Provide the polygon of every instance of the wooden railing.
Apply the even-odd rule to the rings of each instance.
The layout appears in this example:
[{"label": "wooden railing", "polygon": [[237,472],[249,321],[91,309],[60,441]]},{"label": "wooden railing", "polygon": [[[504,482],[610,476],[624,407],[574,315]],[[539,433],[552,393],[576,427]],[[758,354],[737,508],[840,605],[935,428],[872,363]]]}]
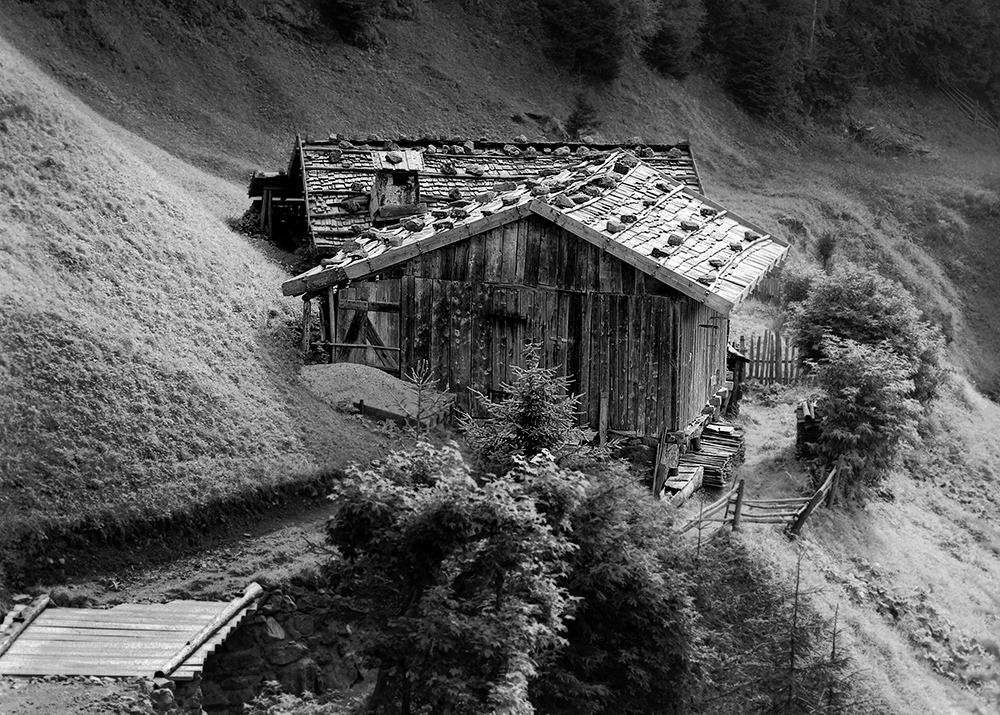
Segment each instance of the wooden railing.
[{"label": "wooden railing", "polygon": [[995,132],[1000,132],[1000,124],[995,117],[975,100],[960,90],[944,83],[939,83],[939,87],[942,91],[970,120],[979,125],[985,126]]},{"label": "wooden railing", "polygon": [[806,375],[801,365],[798,347],[778,332],[765,331],[762,335],[753,335],[748,338],[741,336],[738,343],[732,343],[750,361],[745,374],[745,378],[758,380],[767,383],[791,384],[811,380],[810,376]]},{"label": "wooden railing", "polygon": [[743,523],[786,524],[786,533],[791,537],[797,536],[808,518],[824,500],[828,507],[832,505],[840,470],[840,463],[831,472],[812,496],[782,499],[744,499],[744,480],[716,501],[701,510],[698,517],[681,526],[677,533],[682,534],[697,528],[701,531],[706,524],[718,524],[717,529],[730,524],[734,531]]}]

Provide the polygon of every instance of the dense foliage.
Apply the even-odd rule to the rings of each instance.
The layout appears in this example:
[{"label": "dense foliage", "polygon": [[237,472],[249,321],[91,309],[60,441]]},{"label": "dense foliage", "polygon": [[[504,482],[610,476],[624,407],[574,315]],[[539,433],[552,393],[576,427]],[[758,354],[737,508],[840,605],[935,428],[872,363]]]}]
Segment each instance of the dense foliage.
[{"label": "dense foliage", "polygon": [[549,35],[551,55],[584,76],[606,81],[617,76],[626,55],[637,51],[656,69],[681,78],[690,71],[692,57],[699,56],[708,66],[718,68],[722,83],[743,106],[756,114],[821,113],[842,108],[861,83],[901,79],[906,76],[960,86],[1000,110],[1000,7],[989,0],[956,0],[946,3],[930,0],[744,0],[549,0],[536,3]]},{"label": "dense foliage", "polygon": [[[338,508],[328,527],[328,541],[340,555],[328,565],[328,576],[341,601],[344,617],[358,629],[360,652],[380,672],[372,701],[391,712],[530,713],[527,684],[536,676],[536,660],[565,643],[563,621],[573,602],[562,583],[566,569],[565,557],[573,550],[565,517],[582,498],[586,482],[577,475],[562,472],[548,460],[520,463],[518,477],[477,483],[457,450],[423,445],[411,452],[397,453],[372,469],[352,469],[333,497]],[[539,510],[539,493],[545,495],[545,515]]]},{"label": "dense foliage", "polygon": [[895,463],[904,445],[914,437],[922,405],[934,398],[945,376],[942,364],[943,340],[938,331],[923,320],[905,288],[872,272],[848,267],[815,281],[807,297],[794,305],[792,323],[803,359],[814,367],[824,394],[820,404],[823,429],[819,447],[827,467],[841,458],[846,469],[839,483],[843,496],[862,499],[868,489],[877,485]]}]

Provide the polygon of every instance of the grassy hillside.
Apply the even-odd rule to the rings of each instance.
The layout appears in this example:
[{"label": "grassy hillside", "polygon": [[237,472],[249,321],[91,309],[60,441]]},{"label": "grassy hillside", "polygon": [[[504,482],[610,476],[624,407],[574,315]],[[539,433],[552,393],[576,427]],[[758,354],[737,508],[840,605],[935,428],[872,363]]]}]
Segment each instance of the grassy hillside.
[{"label": "grassy hillside", "polygon": [[[0,0],[0,392],[0,540],[42,524],[163,514],[189,503],[328,469],[369,452],[371,435],[312,400],[296,382],[292,327],[299,305],[278,295],[284,271],[222,222],[247,205],[242,181],[251,169],[281,166],[295,131],[319,135],[331,132],[557,138],[548,116],[566,119],[580,88],[591,94],[605,138],[692,139],[709,193],[749,218],[782,231],[793,244],[792,272],[816,264],[819,238],[833,235],[833,259],[871,264],[904,281],[952,338],[952,361],[985,391],[1000,395],[1000,260],[994,246],[1000,225],[1000,139],[969,124],[938,93],[917,87],[864,93],[840,124],[780,127],[745,116],[706,78],[695,75],[682,84],[657,76],[636,60],[610,85],[589,88],[543,59],[535,20],[514,2],[495,4],[441,0],[423,4],[416,20],[385,22],[387,48],[371,53],[342,45],[304,0],[232,2],[225,0],[93,0],[86,2]],[[948,675],[946,634],[957,645],[997,629],[997,557],[1000,540],[995,506],[998,409],[960,379],[937,408],[923,444],[892,483],[897,501],[818,516],[808,527],[806,577],[830,612],[838,608],[859,664],[897,711],[970,712],[985,704],[967,695],[976,685]],[[765,395],[748,413],[748,428],[762,438],[750,451],[750,468],[763,493],[786,496],[804,479],[791,456],[790,406]],[[848,124],[880,127],[922,150],[881,156],[845,131]],[[745,537],[763,558],[790,571],[795,555],[782,536],[760,529]],[[777,324],[773,309],[751,305],[739,319],[748,330]],[[922,602],[913,589],[934,590]]]},{"label": "grassy hillside", "polygon": [[161,516],[189,503],[202,503],[248,485],[267,485],[328,470],[358,456],[357,427],[308,396],[297,382],[291,323],[296,307],[274,289],[286,274],[224,225],[219,210],[240,204],[237,188],[181,164],[157,148],[107,124],[0,39],[0,445],[0,522],[7,538],[43,523],[110,522],[145,514]]},{"label": "grassy hillside", "polygon": [[[798,254],[812,260],[817,238],[828,232],[835,237],[837,257],[878,264],[916,293],[929,314],[954,338],[954,360],[987,393],[1000,393],[1000,364],[989,358],[1000,349],[1000,269],[992,245],[1000,220],[999,137],[966,121],[939,92],[913,87],[863,92],[840,123],[781,127],[747,117],[706,78],[696,75],[681,83],[657,75],[636,58],[629,60],[621,78],[605,85],[587,85],[545,59],[539,21],[527,2],[463,3],[453,0],[420,3],[415,19],[383,21],[385,47],[368,52],[344,44],[324,23],[311,0],[186,2],[102,0],[84,3],[4,1],[4,33],[25,54],[104,115],[181,158],[220,176],[242,180],[252,169],[280,167],[296,131],[319,136],[335,131],[354,135],[443,134],[464,136],[558,138],[555,122],[570,115],[578,92],[583,91],[597,109],[600,134],[620,141],[637,134],[649,141],[692,139],[709,192],[753,220],[783,230]],[[922,152],[884,157],[849,136],[849,126],[876,126],[882,134],[911,140]]]}]

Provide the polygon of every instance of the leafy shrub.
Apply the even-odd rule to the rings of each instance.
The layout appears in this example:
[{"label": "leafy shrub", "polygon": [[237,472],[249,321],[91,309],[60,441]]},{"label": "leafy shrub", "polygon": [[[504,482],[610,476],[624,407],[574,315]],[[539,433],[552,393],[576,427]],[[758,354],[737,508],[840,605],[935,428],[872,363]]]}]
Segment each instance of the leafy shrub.
[{"label": "leafy shrub", "polygon": [[894,464],[903,446],[915,436],[915,429],[921,413],[920,404],[933,399],[946,374],[941,363],[943,344],[939,331],[922,320],[910,294],[900,285],[863,269],[847,268],[824,278],[794,310],[792,323],[803,359],[813,366],[824,394],[820,401],[823,431],[818,448],[827,466],[843,458],[846,470],[840,481],[842,495],[862,500],[870,487],[876,486]]},{"label": "leafy shrub", "polygon": [[700,41],[700,33],[705,22],[706,12],[703,0],[660,0],[657,16],[657,30],[649,39],[643,50],[643,58],[654,68],[664,74],[682,79],[692,71],[692,56]]},{"label": "leafy shrub", "polygon": [[792,324],[803,360],[821,364],[831,358],[826,349],[831,337],[846,339],[864,345],[884,347],[902,358],[913,367],[912,379],[914,386],[911,396],[924,404],[934,397],[946,374],[942,365],[942,341],[939,331],[922,320],[910,294],[901,284],[882,277],[873,272],[847,266],[815,284],[808,299],[797,305],[792,317]]},{"label": "leafy shrub", "polygon": [[916,439],[916,426],[921,413],[919,403],[911,397],[914,390],[912,378],[916,369],[913,362],[897,354],[889,344],[867,345],[848,339],[829,337],[823,347],[825,359],[817,368],[818,380],[824,392],[819,404],[822,422],[819,450],[828,465],[843,459],[839,482],[840,496],[861,502],[870,490],[878,485],[896,463],[904,446]]}]

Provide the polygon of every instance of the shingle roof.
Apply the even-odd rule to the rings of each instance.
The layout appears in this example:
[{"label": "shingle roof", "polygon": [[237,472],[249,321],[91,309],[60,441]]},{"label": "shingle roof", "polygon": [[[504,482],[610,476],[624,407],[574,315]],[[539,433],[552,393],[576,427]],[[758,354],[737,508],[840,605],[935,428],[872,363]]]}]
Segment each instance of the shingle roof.
[{"label": "shingle roof", "polygon": [[[328,140],[297,142],[288,173],[302,180],[313,249],[319,255],[330,255],[369,223],[367,197],[370,193],[376,170],[383,167],[398,171],[418,171],[420,200],[432,208],[448,204],[457,198],[470,199],[477,193],[492,189],[499,182],[541,178],[576,164],[582,159],[606,156],[621,149],[620,145],[485,142],[453,144],[422,140],[362,143],[336,138]],[[688,144],[637,146],[635,151],[647,163],[700,192],[703,188]],[[397,163],[388,163],[386,158],[392,152],[403,159]]]},{"label": "shingle roof", "polygon": [[544,178],[506,183],[503,193],[487,190],[468,201],[455,201],[452,206],[435,208],[394,228],[364,231],[330,259],[282,285],[286,295],[297,295],[353,280],[369,277],[417,255],[535,213],[592,243],[668,285],[724,313],[740,302],[766,273],[787,255],[787,244],[625,151],[576,160],[569,166]]}]

